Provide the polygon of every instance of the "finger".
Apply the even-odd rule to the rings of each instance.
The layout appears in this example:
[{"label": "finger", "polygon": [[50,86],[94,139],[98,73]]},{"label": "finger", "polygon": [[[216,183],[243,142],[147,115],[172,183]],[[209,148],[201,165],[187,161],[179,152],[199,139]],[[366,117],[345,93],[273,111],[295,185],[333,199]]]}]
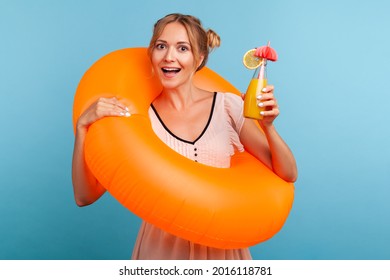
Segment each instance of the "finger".
[{"label": "finger", "polygon": [[257,106],[261,108],[266,107],[270,107],[272,108],[277,107],[277,104],[275,100],[269,100],[267,101],[262,101],[258,102]]},{"label": "finger", "polygon": [[119,100],[117,99],[119,98],[114,97],[112,99],[111,97],[111,102],[112,100],[113,104],[120,108],[124,110],[127,110],[128,111],[127,107]]},{"label": "finger", "polygon": [[265,86],[262,90],[262,92],[267,93],[273,92],[274,90],[274,86],[272,85],[269,85]]},{"label": "finger", "polygon": [[[259,97],[258,95],[257,101],[258,103],[273,102],[276,104],[277,103],[275,98],[273,94],[267,93],[260,95]],[[265,105],[268,106],[270,105]]]},{"label": "finger", "polygon": [[260,112],[261,115],[265,117],[272,117],[276,118],[280,113],[279,109],[278,108],[274,108],[271,110],[265,110]]},{"label": "finger", "polygon": [[103,97],[102,97],[98,99],[96,103],[99,106],[105,106],[109,108],[119,107],[119,108],[123,110],[127,110],[128,112],[128,109],[123,103],[118,100],[118,98],[114,97],[107,98]]},{"label": "finger", "polygon": [[106,104],[103,106],[101,106],[97,108],[96,112],[96,116],[99,118],[111,116],[130,116],[130,114],[128,110],[125,110],[115,105]]},{"label": "finger", "polygon": [[122,112],[125,114],[129,112],[128,108],[123,104],[114,100],[110,100],[108,103],[106,100],[99,100],[97,104],[96,105],[96,111],[114,111],[118,113]]},{"label": "finger", "polygon": [[275,97],[273,93],[264,93],[262,94],[257,96],[257,100],[259,101],[274,100],[275,100]]}]

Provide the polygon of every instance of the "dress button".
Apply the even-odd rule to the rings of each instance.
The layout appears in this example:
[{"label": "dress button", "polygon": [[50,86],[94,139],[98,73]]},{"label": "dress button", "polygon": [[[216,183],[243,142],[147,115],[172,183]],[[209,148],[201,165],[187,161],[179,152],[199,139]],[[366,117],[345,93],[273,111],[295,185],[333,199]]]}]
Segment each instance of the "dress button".
[{"label": "dress button", "polygon": [[196,156],[197,156],[197,153],[193,154]]},{"label": "dress button", "polygon": [[194,148],[194,151],[197,151],[197,148]]}]

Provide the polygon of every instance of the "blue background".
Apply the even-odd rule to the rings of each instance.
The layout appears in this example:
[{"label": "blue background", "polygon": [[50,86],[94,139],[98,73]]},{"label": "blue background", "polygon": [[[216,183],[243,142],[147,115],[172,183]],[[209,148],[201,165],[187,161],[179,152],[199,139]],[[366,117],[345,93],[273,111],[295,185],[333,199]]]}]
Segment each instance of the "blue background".
[{"label": "blue background", "polygon": [[211,55],[208,66],[226,78],[242,91],[246,89],[253,72],[244,68],[241,61],[246,50],[266,44],[269,39],[281,58],[278,62],[269,64],[268,74],[270,82],[275,85],[281,113],[275,124],[295,154],[299,168],[295,203],[286,225],[274,238],[251,249],[254,259],[390,259],[390,156],[389,109],[390,97],[388,87],[390,38],[388,34],[390,4],[386,1],[344,1],[340,0],[316,1],[261,1],[257,0],[223,1],[200,0],[194,1],[121,1],[48,1],[0,0],[0,136],[0,259],[126,259],[130,257],[140,221],[107,194],[92,206],[79,208],[74,204],[71,180],[71,160],[73,145],[72,115],[73,97],[79,81],[85,71],[98,59],[109,52],[126,47],[147,46],[151,34],[152,26],[157,19],[171,12],[189,13],[199,17],[205,26],[216,30],[222,38],[222,46]]}]

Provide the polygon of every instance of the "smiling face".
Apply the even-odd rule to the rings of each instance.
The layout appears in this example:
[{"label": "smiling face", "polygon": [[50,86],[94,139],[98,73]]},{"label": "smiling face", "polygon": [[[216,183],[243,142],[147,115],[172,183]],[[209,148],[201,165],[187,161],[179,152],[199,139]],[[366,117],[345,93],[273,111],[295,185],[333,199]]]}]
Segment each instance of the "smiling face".
[{"label": "smiling face", "polygon": [[151,59],[155,73],[157,73],[164,88],[169,89],[174,89],[192,82],[193,75],[199,65],[196,65],[191,44],[185,27],[181,24],[177,22],[173,22],[166,25],[163,31],[156,41],[153,48]]}]

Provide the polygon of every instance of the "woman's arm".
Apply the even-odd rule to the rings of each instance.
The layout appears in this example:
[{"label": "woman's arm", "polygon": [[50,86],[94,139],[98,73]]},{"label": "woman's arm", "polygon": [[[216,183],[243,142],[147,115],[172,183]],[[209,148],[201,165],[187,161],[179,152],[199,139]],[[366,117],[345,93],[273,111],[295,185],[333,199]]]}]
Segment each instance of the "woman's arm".
[{"label": "woman's arm", "polygon": [[84,157],[84,145],[85,139],[89,126],[96,121],[104,117],[111,116],[128,116],[130,115],[127,108],[115,98],[100,98],[87,109],[83,113],[79,118],[76,127],[76,131],[73,155],[72,164],[72,179],[75,201],[78,206],[85,206],[93,203],[105,193],[105,188],[101,186],[86,165]]},{"label": "woman's arm", "polygon": [[92,174],[88,168],[85,162],[84,155],[84,145],[86,133],[87,131],[83,129],[77,129],[75,137],[75,141],[74,146],[72,164],[72,179],[75,201],[78,206],[85,206],[93,203],[104,194],[105,190],[98,182]]},{"label": "woman's arm", "polygon": [[288,146],[281,137],[274,126],[273,122],[279,114],[279,109],[273,94],[273,86],[269,85],[263,90],[263,94],[259,98],[259,106],[264,107],[263,118],[259,123],[264,133],[263,134],[252,120],[246,119],[240,133],[240,139],[246,150],[262,161],[265,165],[271,169],[280,177],[286,181],[291,182],[296,181],[298,174],[295,158]]}]

